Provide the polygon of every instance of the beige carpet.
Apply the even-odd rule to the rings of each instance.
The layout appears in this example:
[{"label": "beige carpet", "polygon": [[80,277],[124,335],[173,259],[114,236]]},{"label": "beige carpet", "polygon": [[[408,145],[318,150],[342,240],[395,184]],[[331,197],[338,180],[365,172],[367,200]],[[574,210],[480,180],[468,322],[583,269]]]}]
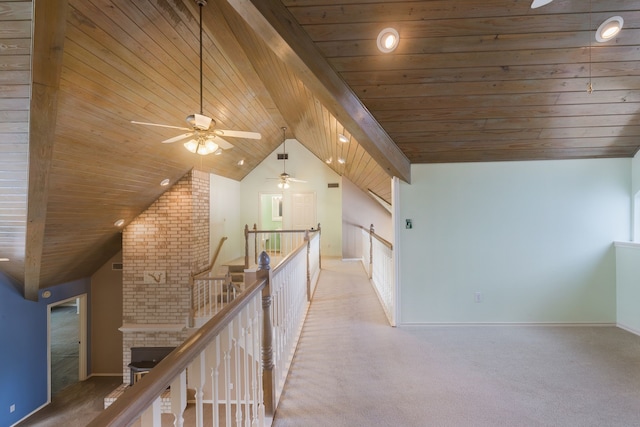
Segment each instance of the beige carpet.
[{"label": "beige carpet", "polygon": [[493,326],[436,326],[393,328],[388,326],[381,308],[360,264],[324,260],[320,283],[311,307],[276,416],[273,426],[508,426],[512,427],[557,426],[640,426],[640,338],[615,327]]}]

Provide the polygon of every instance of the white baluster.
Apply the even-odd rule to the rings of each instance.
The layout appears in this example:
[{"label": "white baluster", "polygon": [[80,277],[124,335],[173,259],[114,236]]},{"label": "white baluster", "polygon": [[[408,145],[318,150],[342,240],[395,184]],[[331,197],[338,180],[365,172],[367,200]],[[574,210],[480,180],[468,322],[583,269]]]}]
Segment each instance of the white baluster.
[{"label": "white baluster", "polygon": [[225,388],[225,412],[226,426],[231,427],[231,391],[233,386],[231,374],[231,353],[233,345],[231,331],[232,331],[234,320],[225,328],[223,336],[224,350],[224,381],[223,381]]},{"label": "white baluster", "polygon": [[211,384],[212,408],[212,425],[215,427],[219,427],[219,406],[220,402],[219,389],[219,370],[221,362],[220,343],[220,336],[219,334],[207,348],[206,353],[206,365],[209,372]]},{"label": "white baluster", "polygon": [[171,390],[170,394],[171,398],[171,410],[175,418],[174,423],[174,427],[182,427],[184,424],[184,419],[183,415],[186,408],[186,394],[187,390],[186,381],[186,372],[184,371],[175,378],[171,384]]},{"label": "white baluster", "polygon": [[205,378],[205,358],[203,353],[195,358],[193,362],[189,365],[188,372],[188,379],[189,387],[195,389],[196,409],[196,427],[203,427],[203,402]]},{"label": "white baluster", "polygon": [[161,427],[161,399],[159,396],[152,404],[150,407],[145,410],[140,419],[141,423],[141,427]]}]

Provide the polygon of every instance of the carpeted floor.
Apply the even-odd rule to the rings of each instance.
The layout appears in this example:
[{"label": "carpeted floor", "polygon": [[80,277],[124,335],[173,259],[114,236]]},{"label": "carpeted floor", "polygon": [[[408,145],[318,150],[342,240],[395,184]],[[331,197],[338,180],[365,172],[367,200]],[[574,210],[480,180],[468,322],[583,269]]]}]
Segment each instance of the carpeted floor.
[{"label": "carpeted floor", "polygon": [[[454,427],[627,427],[640,426],[640,337],[613,327],[491,326],[439,326],[390,328],[360,263],[323,259],[323,269],[273,425],[279,427],[335,426]],[[100,409],[102,398],[121,381],[117,378],[94,378],[67,388],[54,399],[51,405],[20,426],[84,426]],[[189,407],[185,416],[185,426],[195,426],[193,408]],[[173,426],[172,415],[163,414],[162,426]],[[212,425],[208,415],[205,426]]]},{"label": "carpeted floor", "polygon": [[437,326],[390,328],[359,263],[323,262],[321,281],[310,309],[274,423],[276,427],[299,426],[471,426],[477,427],[593,426],[640,427],[640,338],[615,327],[501,326]]}]

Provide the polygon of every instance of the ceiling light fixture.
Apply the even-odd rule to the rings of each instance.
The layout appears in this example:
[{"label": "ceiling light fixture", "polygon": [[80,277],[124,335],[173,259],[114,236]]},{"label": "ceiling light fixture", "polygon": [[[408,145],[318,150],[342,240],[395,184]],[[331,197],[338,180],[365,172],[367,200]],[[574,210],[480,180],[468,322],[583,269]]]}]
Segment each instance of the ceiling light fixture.
[{"label": "ceiling light fixture", "polygon": [[343,134],[341,133],[339,134],[338,135],[338,140],[342,143],[347,143],[349,142],[349,138]]},{"label": "ceiling light fixture", "polygon": [[211,139],[206,139],[200,136],[196,139],[192,139],[184,143],[184,147],[189,151],[201,155],[207,155],[216,152],[220,147]]},{"label": "ceiling light fixture", "polygon": [[384,53],[389,53],[393,51],[397,48],[399,41],[399,34],[397,30],[393,28],[389,27],[382,30],[379,34],[377,38],[377,45],[379,50]]},{"label": "ceiling light fixture", "polygon": [[164,187],[168,186],[170,183],[170,179],[168,178],[166,178],[160,182],[160,185]]},{"label": "ceiling light fixture", "polygon": [[331,164],[333,160],[332,157],[330,157],[326,159],[325,162],[327,164]]},{"label": "ceiling light fixture", "polygon": [[0,258],[0,262],[8,262],[11,260],[8,258]]},{"label": "ceiling light fixture", "polygon": [[531,5],[531,9],[533,9],[541,7],[552,2],[554,0],[533,0],[532,4]]},{"label": "ceiling light fixture", "polygon": [[243,166],[245,162],[245,161],[246,160],[242,159],[238,161],[237,164],[239,166]]},{"label": "ceiling light fixture", "polygon": [[624,21],[622,17],[618,16],[614,16],[604,21],[597,29],[595,37],[598,42],[606,42],[610,40],[616,36],[621,30],[623,26]]},{"label": "ceiling light fixture", "polygon": [[342,164],[343,166],[346,162],[347,161],[343,158],[342,157],[338,158],[338,163]]},{"label": "ceiling light fixture", "polygon": [[113,224],[117,227],[122,227],[124,225],[125,221],[124,219],[119,219]]}]

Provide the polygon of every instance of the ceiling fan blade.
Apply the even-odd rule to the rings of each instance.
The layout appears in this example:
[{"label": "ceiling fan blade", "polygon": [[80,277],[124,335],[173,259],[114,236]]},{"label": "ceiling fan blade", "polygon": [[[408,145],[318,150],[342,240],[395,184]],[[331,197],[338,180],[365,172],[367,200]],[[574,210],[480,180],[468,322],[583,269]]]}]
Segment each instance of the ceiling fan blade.
[{"label": "ceiling fan blade", "polygon": [[175,126],[167,125],[153,123],[134,121],[132,119],[131,123],[135,124],[160,127],[176,129],[183,130],[192,130],[188,128]]},{"label": "ceiling fan blade", "polygon": [[195,127],[199,129],[206,130],[208,130],[211,124],[212,120],[212,118],[199,114],[194,114],[195,122]]},{"label": "ceiling fan blade", "polygon": [[213,138],[209,138],[211,139],[221,148],[225,150],[230,149],[234,147],[233,145],[224,139],[214,134]]},{"label": "ceiling fan blade", "polygon": [[552,2],[554,0],[533,0],[532,4],[531,5],[531,9],[539,8]]},{"label": "ceiling fan blade", "polygon": [[307,183],[307,181],[294,178],[290,177],[287,179],[292,182]]},{"label": "ceiling fan blade", "polygon": [[232,137],[244,138],[251,139],[261,139],[261,134],[256,132],[241,131],[227,130],[216,129],[214,132],[219,136]]},{"label": "ceiling fan blade", "polygon": [[194,132],[189,132],[184,134],[183,134],[161,141],[163,143],[171,143],[179,141],[183,139],[185,139],[194,135],[196,133]]}]

